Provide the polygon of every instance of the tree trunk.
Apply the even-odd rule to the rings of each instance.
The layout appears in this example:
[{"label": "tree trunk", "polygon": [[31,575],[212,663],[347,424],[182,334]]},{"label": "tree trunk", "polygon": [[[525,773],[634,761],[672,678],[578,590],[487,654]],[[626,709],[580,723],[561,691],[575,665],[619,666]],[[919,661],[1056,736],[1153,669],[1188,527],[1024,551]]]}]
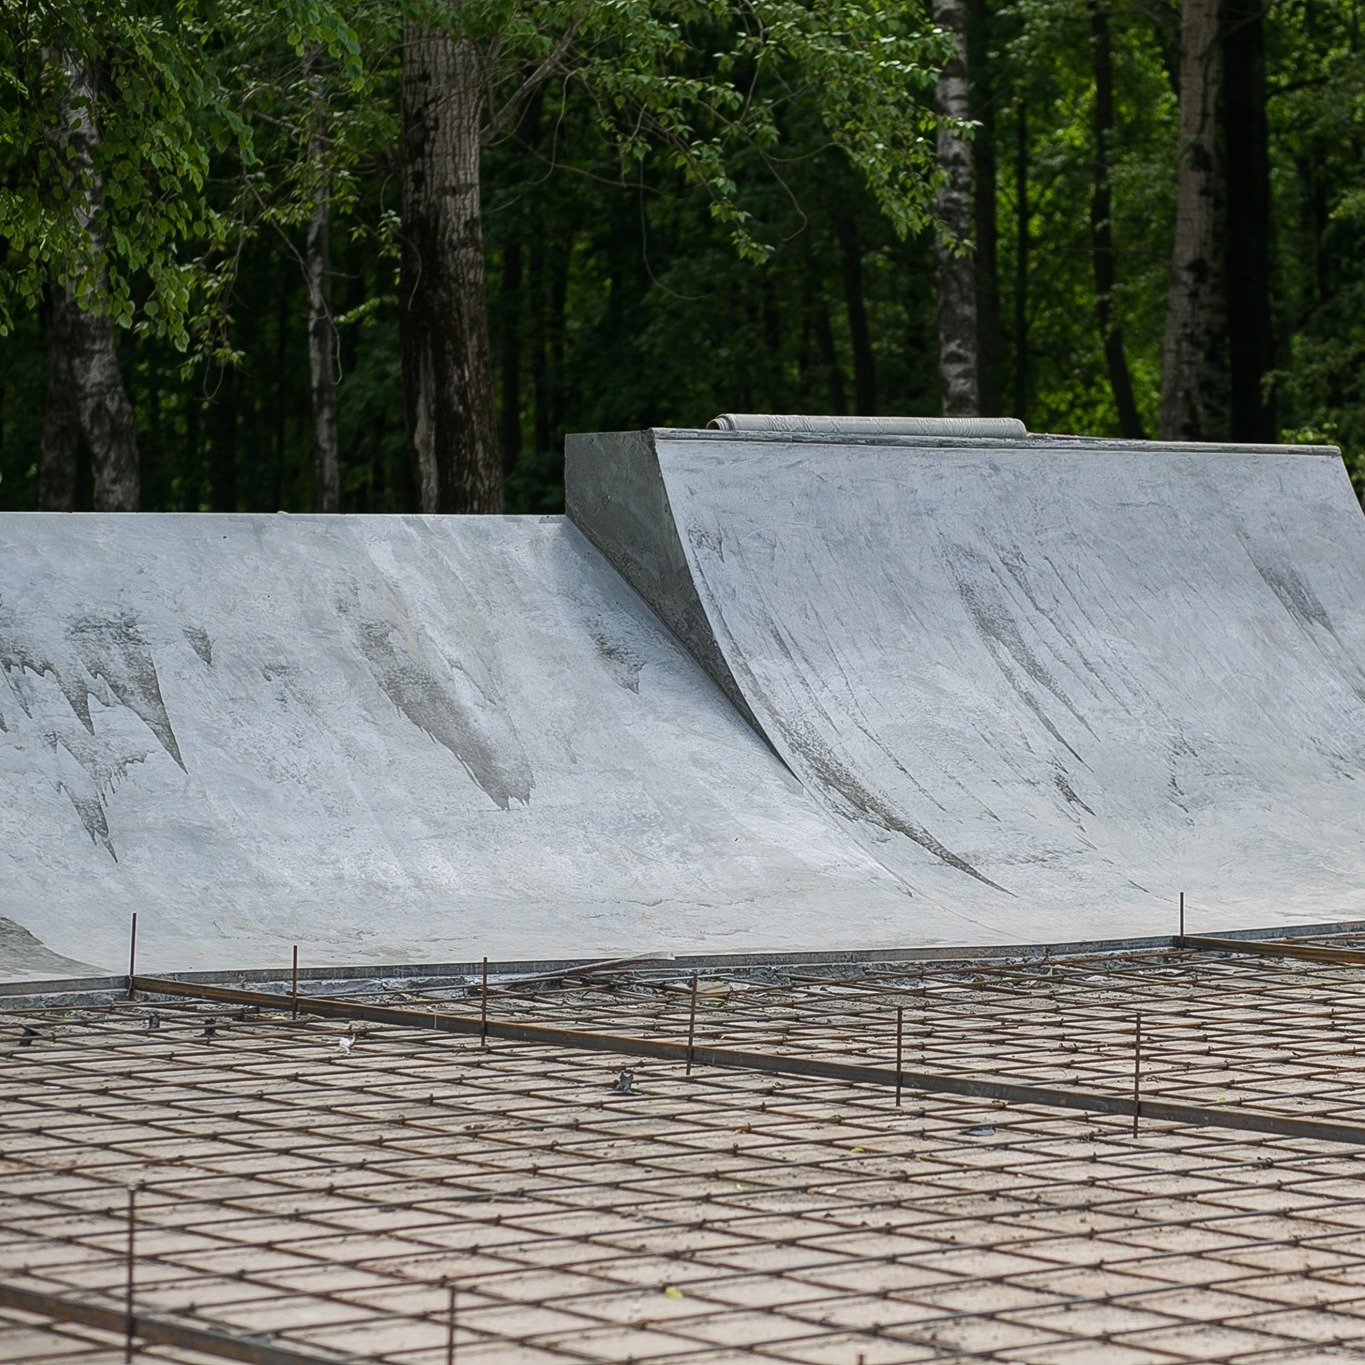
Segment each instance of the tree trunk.
[{"label": "tree trunk", "polygon": [[47,511],[71,512],[77,509],[78,464],[81,439],[80,411],[71,368],[65,313],[74,307],[65,288],[52,289],[47,385],[40,445],[39,474],[39,509]]},{"label": "tree trunk", "polygon": [[533,393],[532,428],[533,449],[538,453],[550,449],[551,410],[549,367],[549,301],[550,247],[542,238],[533,244],[530,271],[530,290],[533,310],[532,355],[530,368]]},{"label": "tree trunk", "polygon": [[1031,236],[1031,207],[1029,197],[1029,155],[1027,105],[1021,97],[1017,104],[1014,167],[1016,208],[1013,317],[1014,374],[1013,379],[1013,415],[1027,426],[1028,412],[1028,295]]},{"label": "tree trunk", "polygon": [[1218,46],[1218,0],[1184,0],[1181,39],[1181,88],[1176,232],[1165,329],[1160,435],[1167,440],[1210,440],[1223,436],[1223,401],[1217,375],[1223,313],[1219,299],[1221,272],[1217,251],[1217,177],[1215,131],[1215,99]]},{"label": "tree trunk", "polygon": [[548,340],[547,358],[549,377],[547,388],[549,439],[544,449],[549,450],[562,443],[566,387],[568,344],[568,327],[567,304],[573,249],[573,241],[565,239],[558,245],[551,258],[547,320]]},{"label": "tree trunk", "polygon": [[501,393],[501,443],[504,475],[512,473],[521,450],[522,431],[521,410],[521,334],[523,311],[521,302],[522,288],[522,248],[519,240],[511,237],[504,246],[502,282]]},{"label": "tree trunk", "polygon": [[336,400],[336,337],[330,307],[331,273],[330,248],[330,179],[319,170],[327,151],[326,110],[320,69],[323,54],[311,47],[304,62],[309,87],[311,110],[308,157],[319,176],[306,238],[306,271],[309,315],[308,342],[313,425],[314,481],[314,512],[335,513],[341,509]]},{"label": "tree trunk", "polygon": [[427,513],[500,513],[503,504],[502,471],[497,445],[484,280],[479,172],[483,77],[483,55],[470,39],[455,40],[443,29],[411,22],[405,29],[401,84],[402,133],[401,180],[400,342],[410,463],[418,508]]},{"label": "tree trunk", "polygon": [[840,245],[844,292],[849,324],[853,367],[854,391],[854,412],[858,415],[876,415],[876,388],[875,363],[866,308],[862,274],[862,250],[855,220],[841,216],[835,224]]},{"label": "tree trunk", "polygon": [[1147,438],[1136,406],[1121,330],[1113,315],[1113,295],[1116,279],[1115,260],[1112,240],[1109,142],[1113,126],[1113,72],[1108,10],[1105,0],[1089,0],[1093,43],[1095,163],[1090,217],[1097,318],[1122,436],[1141,440]]},{"label": "tree trunk", "polygon": [[1264,18],[1265,0],[1222,0],[1223,107],[1227,210],[1226,258],[1230,419],[1230,437],[1236,441],[1273,442],[1279,438],[1273,400],[1263,393],[1264,376],[1273,368],[1273,336],[1270,305],[1270,214]]},{"label": "tree trunk", "polygon": [[815,300],[812,322],[815,342],[827,376],[828,396],[827,410],[834,415],[846,415],[848,411],[844,377],[838,358],[828,303],[819,292],[820,284],[818,278],[810,282],[810,297]]},{"label": "tree trunk", "polygon": [[973,145],[973,207],[976,249],[974,253],[978,318],[978,379],[981,416],[993,417],[1003,415],[1003,339],[998,262],[996,109],[997,101],[989,64],[991,17],[987,0],[967,0],[967,57],[973,118],[979,124]]},{"label": "tree trunk", "polygon": [[[116,358],[113,320],[83,308],[73,283],[53,285],[47,403],[40,452],[40,506],[67,511],[75,507],[77,454],[82,444],[90,457],[94,508],[98,511],[136,511],[139,503],[139,476],[135,418]],[[94,162],[100,139],[97,117],[97,78],[90,64],[63,49],[48,54],[48,60],[64,91],[57,105],[59,123],[48,130],[48,139],[65,179],[56,189],[62,203],[69,206],[84,236],[97,296],[105,291],[102,184]]]},{"label": "tree trunk", "polygon": [[[277,377],[274,431],[274,450],[268,473],[268,486],[261,476],[264,472],[255,460],[249,461],[247,468],[248,491],[241,501],[246,511],[277,511],[284,507],[285,474],[289,447],[290,419],[293,413],[295,391],[290,361],[291,319],[290,286],[293,282],[289,264],[281,257],[278,262],[279,282],[275,292],[274,371]],[[250,444],[259,449],[260,441],[254,419],[259,419],[259,413],[253,413],[243,423]]]},{"label": "tree trunk", "polygon": [[180,510],[186,512],[199,512],[203,510],[202,489],[204,461],[201,443],[200,421],[203,401],[191,393],[185,403],[185,435],[180,457]]},{"label": "tree trunk", "polygon": [[[945,126],[938,131],[938,160],[947,180],[936,196],[940,230],[936,245],[939,304],[939,365],[943,415],[948,416],[976,416],[980,410],[975,264],[968,249],[972,230],[972,159],[970,142],[955,128]],[[954,55],[941,73],[936,84],[936,106],[939,114],[965,121],[971,117],[966,56],[964,0],[933,0],[933,22],[954,37]]]},{"label": "tree trunk", "polygon": [[229,366],[220,372],[217,390],[207,408],[210,469],[210,494],[212,510],[217,513],[229,513],[239,510],[237,467],[238,408],[236,399],[238,384],[237,371]]}]

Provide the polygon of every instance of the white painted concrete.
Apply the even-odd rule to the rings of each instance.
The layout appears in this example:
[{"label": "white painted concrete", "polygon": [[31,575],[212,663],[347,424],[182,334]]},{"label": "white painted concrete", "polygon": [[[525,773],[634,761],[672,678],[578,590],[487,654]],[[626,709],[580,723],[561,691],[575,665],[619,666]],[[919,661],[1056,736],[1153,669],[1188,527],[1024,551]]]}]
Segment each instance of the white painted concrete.
[{"label": "white painted concrete", "polygon": [[775,441],[659,432],[655,439],[662,487],[715,641],[743,700],[783,758],[848,831],[909,886],[931,922],[944,907],[972,919],[982,937],[1062,941],[1174,930],[1177,893],[1189,894],[1189,931],[1365,918],[1365,524],[1337,452],[1121,445],[1042,438],[1000,443]]},{"label": "white painted concrete", "polygon": [[[824,951],[1085,941],[1173,933],[1177,893],[1188,893],[1190,932],[1365,919],[1365,524],[1335,453],[1125,446],[1043,438],[848,437],[711,431],[585,437],[570,445],[570,510],[606,557],[564,519],[0,515],[0,980],[124,970],[130,915],[139,912],[139,967],[151,971],[287,966],[294,942],[306,966],[689,953]],[[719,682],[708,676],[611,565],[637,585]]]},{"label": "white painted concrete", "polygon": [[[593,956],[647,950],[716,952],[901,942],[910,898],[807,794],[622,580],[563,519],[292,518],[284,516],[65,516],[0,515],[0,874],[0,974],[12,979],[125,969],[130,915],[139,911],[139,968],[148,971],[287,965],[295,941],[306,965]],[[950,943],[965,925],[945,914],[937,932]]]}]

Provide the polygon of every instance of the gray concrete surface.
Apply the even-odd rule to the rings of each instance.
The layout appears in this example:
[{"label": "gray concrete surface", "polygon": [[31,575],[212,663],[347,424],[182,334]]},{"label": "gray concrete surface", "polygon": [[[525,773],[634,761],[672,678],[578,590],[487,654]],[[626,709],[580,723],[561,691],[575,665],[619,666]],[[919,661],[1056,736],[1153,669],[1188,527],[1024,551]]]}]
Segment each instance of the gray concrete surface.
[{"label": "gray concrete surface", "polygon": [[[905,890],[819,808],[623,581],[563,518],[444,519],[4,514],[0,532],[0,976],[24,979],[126,969],[130,914],[138,911],[141,971],[286,965],[297,941],[305,965],[608,956],[631,951],[716,951],[898,943],[905,935]],[[946,944],[970,926],[946,914],[936,930]]]},{"label": "gray concrete surface", "polygon": [[[840,824],[909,887],[927,923],[947,908],[973,922],[977,936],[1059,941],[1173,929],[1177,894],[1188,893],[1190,930],[1352,919],[1365,913],[1365,522],[1335,450],[1137,446],[1072,440],[831,439],[809,434],[658,431],[643,446],[640,436],[576,438],[570,446],[571,515],[667,618],[694,592],[709,631],[698,645],[695,612],[685,613],[691,647],[743,701],[775,749]],[[691,570],[661,590],[633,561],[653,537]]]},{"label": "gray concrete surface", "polygon": [[1188,892],[1190,932],[1365,919],[1365,525],[1335,453],[1121,446],[1070,440],[711,431],[578,438],[569,445],[569,511],[594,544],[563,518],[466,519],[0,515],[0,980],[123,971],[134,910],[144,972],[286,967],[294,942],[305,966],[611,957],[631,953],[831,952],[1124,939],[1174,932],[1176,894]]}]

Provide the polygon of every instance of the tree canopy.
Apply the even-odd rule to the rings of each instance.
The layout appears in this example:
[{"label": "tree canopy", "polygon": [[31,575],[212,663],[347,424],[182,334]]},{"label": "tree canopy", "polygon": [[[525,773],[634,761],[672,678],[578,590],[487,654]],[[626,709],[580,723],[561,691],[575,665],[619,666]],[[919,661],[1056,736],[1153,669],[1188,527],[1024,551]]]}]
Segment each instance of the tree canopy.
[{"label": "tree canopy", "polygon": [[[289,0],[280,4],[0,0],[0,506],[37,507],[57,289],[115,322],[112,341],[136,422],[143,508],[304,510],[315,505],[317,357],[334,383],[336,507],[383,512],[418,505],[403,377],[404,183],[413,123],[403,121],[403,61],[417,27],[438,31],[476,57],[479,297],[486,316],[487,435],[509,510],[557,509],[563,432],[702,422],[720,410],[930,413],[940,411],[935,80],[953,48],[925,6],[830,0]],[[965,0],[965,34],[973,164],[971,238],[950,244],[975,267],[981,410],[1018,414],[1034,428],[1112,434],[1159,431],[1182,142],[1182,8],[1123,0]],[[1356,474],[1365,474],[1365,342],[1362,337],[1365,79],[1357,4],[1207,2],[1216,22],[1213,154],[1236,206],[1259,174],[1229,151],[1229,119],[1264,118],[1265,232],[1255,241],[1224,200],[1211,229],[1231,306],[1262,290],[1266,354],[1241,361],[1217,354],[1261,323],[1215,321],[1208,363],[1222,372],[1231,412],[1250,375],[1259,416],[1282,439],[1340,441]],[[68,73],[92,71],[97,139],[83,171],[67,134],[84,103]],[[94,484],[85,449],[74,505],[91,505]]]}]

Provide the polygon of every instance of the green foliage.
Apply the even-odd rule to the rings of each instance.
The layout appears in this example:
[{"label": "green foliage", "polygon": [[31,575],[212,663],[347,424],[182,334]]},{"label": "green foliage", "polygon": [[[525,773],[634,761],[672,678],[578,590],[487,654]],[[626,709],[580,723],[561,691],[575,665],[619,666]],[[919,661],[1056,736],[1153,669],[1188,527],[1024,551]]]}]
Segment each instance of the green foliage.
[{"label": "green foliage", "polygon": [[[168,0],[110,0],[97,6],[65,0],[40,5],[0,0],[0,239],[6,251],[6,269],[0,277],[0,336],[14,328],[17,315],[36,309],[47,286],[72,284],[83,307],[108,313],[120,324],[187,349],[194,325],[207,336],[206,317],[221,316],[244,226],[268,176],[287,188],[298,178],[277,162],[266,170],[261,157],[263,92],[272,89],[262,57],[316,45],[333,55],[352,86],[362,81],[358,38],[341,12],[316,0],[290,0],[270,9],[224,0],[200,6]],[[91,174],[74,164],[63,121],[69,103],[72,117],[94,118],[99,132]],[[99,79],[95,109],[72,90],[67,70],[72,66],[91,66]],[[85,210],[92,195],[99,205],[94,235]]]},{"label": "green foliage", "polygon": [[1365,297],[1365,56],[1355,6],[1287,6],[1286,22],[1272,30],[1272,198],[1279,249],[1275,284],[1278,330],[1282,338],[1281,367],[1270,379],[1287,439],[1341,444],[1358,492],[1365,499],[1365,327],[1361,324]]},{"label": "green foliage", "polygon": [[949,48],[917,4],[848,0],[649,0],[470,0],[454,9],[428,4],[421,14],[486,44],[496,62],[490,78],[494,109],[515,103],[528,74],[553,68],[565,97],[572,90],[586,96],[599,128],[626,166],[660,159],[707,195],[709,212],[727,231],[740,257],[755,263],[767,257],[773,244],[756,226],[736,162],[757,152],[768,173],[779,177],[790,153],[783,140],[783,112],[798,105],[817,111],[828,144],[839,148],[867,179],[883,211],[902,235],[928,223],[938,174],[934,151],[937,120],[929,107],[935,71]]},{"label": "green foliage", "polygon": [[[879,411],[928,414],[938,409],[931,221],[936,183],[932,75],[947,49],[919,3],[824,0],[292,0],[268,8],[237,0],[0,1],[0,446],[0,506],[33,507],[45,381],[42,297],[62,279],[124,324],[119,341],[138,421],[148,508],[309,508],[312,479],[302,257],[307,221],[320,198],[331,204],[343,507],[394,512],[407,504],[396,299],[398,72],[405,23],[449,23],[489,54],[489,131],[484,158],[485,237],[497,399],[518,439],[505,454],[509,510],[539,513],[562,506],[560,449],[564,431],[703,422],[723,409],[850,411],[855,405],[853,311],[865,307]],[[1006,406],[1038,429],[1117,433],[1097,321],[1088,222],[1094,154],[1091,9],[1086,0],[990,0],[987,85],[992,89]],[[1270,379],[1287,439],[1339,441],[1365,492],[1365,64],[1351,6],[1285,0],[1268,17],[1278,368]],[[1112,0],[1116,119],[1111,149],[1117,316],[1144,421],[1155,429],[1174,204],[1178,7]],[[105,260],[99,260],[77,211],[82,192],[52,127],[61,92],[51,54],[62,48],[98,63]],[[1028,263],[1017,283],[1018,210],[1027,200]]]},{"label": "green foliage", "polygon": [[[1089,219],[1094,170],[1092,43],[1091,14],[1086,0],[1015,0],[1001,13],[998,61],[1012,104],[999,129],[1002,176],[1000,203],[1003,246],[1000,275],[1006,283],[1005,312],[1013,313],[1019,185],[1014,170],[1021,110],[1032,248],[1025,297],[1027,316],[1026,391],[1010,394],[1012,408],[1035,428],[1107,436],[1119,434],[1118,416],[1109,384],[1097,320]],[[1156,430],[1160,395],[1162,339],[1174,215],[1174,185],[1178,106],[1150,11],[1131,3],[1111,6],[1116,123],[1110,147],[1113,233],[1119,273],[1112,308],[1123,334],[1139,412],[1149,433]]]}]

